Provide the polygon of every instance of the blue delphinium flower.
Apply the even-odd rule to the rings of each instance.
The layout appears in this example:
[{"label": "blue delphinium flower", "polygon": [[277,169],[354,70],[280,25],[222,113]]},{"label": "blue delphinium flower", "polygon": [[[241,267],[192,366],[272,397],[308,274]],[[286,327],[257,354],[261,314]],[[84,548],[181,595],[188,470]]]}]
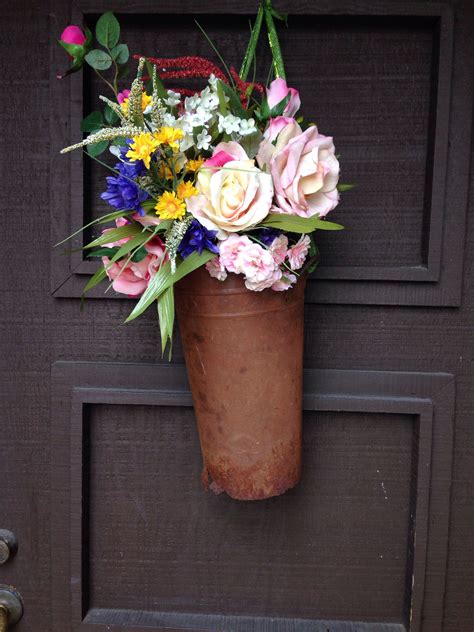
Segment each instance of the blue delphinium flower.
[{"label": "blue delphinium flower", "polygon": [[133,181],[137,174],[137,166],[133,164],[119,162],[114,166],[120,175],[106,177],[107,185],[107,190],[101,194],[101,198],[118,210],[134,210],[142,216],[146,213],[140,204],[150,196]]},{"label": "blue delphinium flower", "polygon": [[132,162],[130,160],[126,155],[130,148],[129,145],[134,141],[131,139],[126,139],[126,145],[120,146],[120,158],[123,164],[129,165],[129,171],[128,176],[133,178],[137,176],[142,175],[146,170],[145,166],[142,160],[139,160]]},{"label": "blue delphinium flower", "polygon": [[282,231],[272,228],[263,228],[258,234],[258,238],[263,244],[270,247],[274,239],[280,236]]},{"label": "blue delphinium flower", "polygon": [[197,251],[200,255],[205,248],[216,255],[218,252],[218,248],[214,241],[216,239],[217,231],[209,230],[204,227],[198,220],[194,219],[190,225],[181,242],[177,249],[182,258],[184,259],[194,252]]}]

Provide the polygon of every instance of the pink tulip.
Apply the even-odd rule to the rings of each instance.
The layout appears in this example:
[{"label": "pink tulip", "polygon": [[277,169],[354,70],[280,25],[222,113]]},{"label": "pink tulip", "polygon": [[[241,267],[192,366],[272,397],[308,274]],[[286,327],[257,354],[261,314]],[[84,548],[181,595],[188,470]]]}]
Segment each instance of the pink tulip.
[{"label": "pink tulip", "polygon": [[300,107],[301,103],[299,95],[299,91],[293,88],[289,88],[285,80],[281,78],[277,78],[272,82],[267,90],[267,99],[270,110],[290,94],[290,99],[283,113],[283,115],[290,117],[294,116]]},{"label": "pink tulip", "polygon": [[78,26],[70,25],[65,28],[61,35],[60,39],[64,42],[68,44],[81,45],[86,41],[86,37],[82,30]]}]

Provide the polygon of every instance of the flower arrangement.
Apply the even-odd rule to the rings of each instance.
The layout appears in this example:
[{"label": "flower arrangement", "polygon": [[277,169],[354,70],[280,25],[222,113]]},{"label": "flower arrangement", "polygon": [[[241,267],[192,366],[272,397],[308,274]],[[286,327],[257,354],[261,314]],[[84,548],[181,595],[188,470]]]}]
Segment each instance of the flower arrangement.
[{"label": "flower arrangement", "polygon": [[[129,54],[126,44],[119,44],[120,26],[112,12],[99,18],[94,35],[103,49],[93,48],[92,32],[73,26],[66,27],[60,42],[73,59],[67,74],[77,71],[85,64],[90,65],[113,93],[113,97],[100,96],[105,110],[94,112],[84,119],[81,129],[89,135],[83,140],[61,151],[65,153],[82,147],[95,159],[108,148],[117,161],[111,166],[100,160],[110,171],[102,197],[114,210],[90,224],[116,223],[84,247],[91,257],[99,257],[102,263],[85,288],[85,293],[107,277],[115,291],[138,299],[127,321],[131,321],[157,301],[163,350],[172,337],[174,317],[173,284],[203,265],[211,276],[223,283],[230,274],[242,275],[247,290],[285,292],[297,283],[299,277],[314,269],[319,258],[314,236],[316,230],[339,230],[343,226],[327,221],[325,216],[337,206],[340,192],[352,186],[339,184],[339,163],[332,138],[321,134],[316,126],[297,116],[301,105],[298,90],[287,85],[274,19],[280,17],[267,0],[258,9],[240,73],[222,63],[222,68],[202,57],[153,58],[134,55],[139,67],[130,88],[119,90],[118,84],[126,72]],[[272,48],[274,79],[267,86],[247,80],[264,20]],[[168,81],[193,79],[206,80],[199,90],[170,87]]]}]

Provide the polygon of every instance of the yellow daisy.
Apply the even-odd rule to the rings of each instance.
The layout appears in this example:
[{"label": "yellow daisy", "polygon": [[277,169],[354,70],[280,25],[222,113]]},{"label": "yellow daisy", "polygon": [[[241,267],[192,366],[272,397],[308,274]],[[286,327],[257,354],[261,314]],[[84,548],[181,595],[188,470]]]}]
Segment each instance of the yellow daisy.
[{"label": "yellow daisy", "polygon": [[161,220],[174,219],[178,219],[183,217],[186,211],[186,207],[184,201],[177,196],[175,192],[165,191],[158,199],[158,201],[155,207],[156,213]]},{"label": "yellow daisy", "polygon": [[188,160],[187,164],[186,162],[186,167],[187,171],[192,172],[194,172],[198,170],[202,165],[204,161],[204,158],[200,157],[196,159],[192,160]]},{"label": "yellow daisy", "polygon": [[165,144],[171,147],[175,151],[179,150],[179,145],[178,141],[184,137],[184,133],[181,129],[165,126],[159,129],[154,135],[157,141],[161,144]]},{"label": "yellow daisy", "polygon": [[[146,92],[142,92],[142,111],[144,111],[148,106],[152,104],[152,97],[146,94]],[[121,102],[120,106],[123,112],[127,115],[128,113],[128,106],[129,98],[127,97]]]},{"label": "yellow daisy", "polygon": [[197,194],[198,192],[197,188],[189,181],[183,181],[178,185],[177,190],[177,194],[181,199],[185,199],[193,196]]},{"label": "yellow daisy", "polygon": [[133,161],[143,160],[146,168],[149,169],[150,165],[151,154],[158,148],[160,143],[149,133],[143,133],[132,138],[134,139],[130,146],[130,149],[125,156]]}]

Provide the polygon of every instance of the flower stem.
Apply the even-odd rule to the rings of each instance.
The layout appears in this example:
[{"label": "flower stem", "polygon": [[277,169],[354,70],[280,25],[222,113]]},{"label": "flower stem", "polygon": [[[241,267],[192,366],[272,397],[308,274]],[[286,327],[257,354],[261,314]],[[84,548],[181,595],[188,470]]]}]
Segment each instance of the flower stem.
[{"label": "flower stem", "polygon": [[273,9],[271,0],[263,0],[263,10],[266,22],[270,47],[272,52],[273,62],[276,77],[286,79],[286,77],[282,55],[278,37],[273,17]]}]

